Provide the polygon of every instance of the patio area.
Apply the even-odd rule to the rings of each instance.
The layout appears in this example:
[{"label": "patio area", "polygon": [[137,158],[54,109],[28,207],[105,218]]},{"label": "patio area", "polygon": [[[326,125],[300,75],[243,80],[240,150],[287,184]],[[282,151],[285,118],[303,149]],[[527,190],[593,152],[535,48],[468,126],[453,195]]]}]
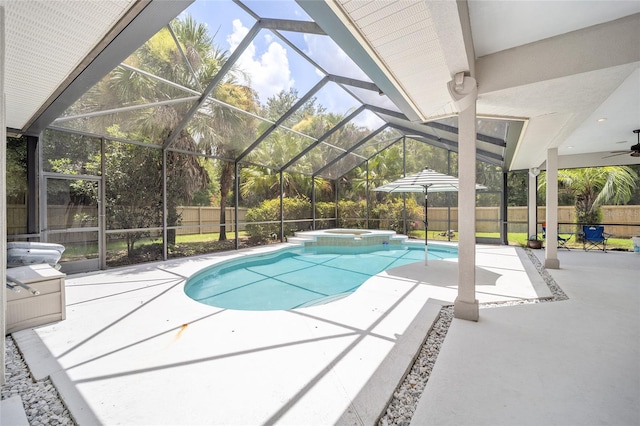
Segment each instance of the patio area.
[{"label": "patio area", "polygon": [[[452,303],[456,295],[457,269],[454,261],[432,261],[427,268],[420,263],[394,269],[370,279],[351,296],[325,305],[287,311],[234,311],[205,306],[188,298],[183,291],[185,279],[204,267],[229,258],[277,248],[272,246],[100,272],[67,276],[67,320],[58,323],[12,334],[36,380],[49,376],[78,424],[374,424],[423,342],[442,305]],[[550,291],[524,251],[515,247],[477,246],[477,293],[480,303],[550,297]]]},{"label": "patio area", "polygon": [[[640,256],[635,253],[566,251],[527,250],[519,247],[475,244],[505,244],[511,232],[537,237],[542,219],[548,226],[548,239],[555,246],[556,232],[601,222],[627,248],[629,238],[638,234],[640,151],[640,1],[456,2],[402,2],[201,0],[89,2],[0,1],[0,173],[7,176],[0,188],[0,259],[9,259],[7,243],[59,243],[65,247],[60,272],[66,274],[65,320],[11,334],[2,350],[2,424],[48,424],[112,425],[286,425],[563,424],[640,425]],[[452,237],[459,242],[459,258],[417,263],[385,271],[368,280],[354,294],[325,305],[278,311],[243,311],[206,306],[185,295],[185,282],[200,270],[221,261],[279,248],[296,230],[338,227],[393,229],[416,238]],[[402,198],[370,193],[427,166],[460,178],[456,196],[414,194]],[[408,383],[412,397],[397,417],[381,417],[409,370],[434,333],[440,336],[430,362],[427,388]],[[613,194],[614,213],[585,217],[603,197],[570,189],[563,172],[611,167],[619,173],[585,185],[601,194]],[[38,389],[7,388],[8,375],[31,387],[32,377],[56,403],[51,407]],[[7,298],[0,292],[6,335]],[[8,402],[20,415],[7,421]],[[510,207],[522,210],[520,219],[510,214]],[[629,217],[616,209],[628,203]],[[577,217],[562,217],[563,206]]]},{"label": "patio area", "polygon": [[[481,310],[479,323],[454,320],[450,328],[411,424],[464,425],[636,425],[640,423],[640,253],[570,250],[559,250],[560,270],[544,269],[545,275],[559,285],[569,299],[563,301]],[[532,250],[542,264],[544,250]]]}]

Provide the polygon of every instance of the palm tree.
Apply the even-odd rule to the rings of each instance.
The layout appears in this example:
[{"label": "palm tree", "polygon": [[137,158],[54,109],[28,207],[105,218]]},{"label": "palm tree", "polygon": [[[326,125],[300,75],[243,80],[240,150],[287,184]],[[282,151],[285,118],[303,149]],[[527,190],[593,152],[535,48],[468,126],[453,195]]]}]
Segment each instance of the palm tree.
[{"label": "palm tree", "polygon": [[[160,31],[126,61],[140,66],[153,74],[188,88],[199,89],[211,74],[219,70],[225,57],[214,49],[205,27],[196,23],[188,16],[181,20],[174,21],[175,32],[192,67],[187,67],[167,28]],[[176,209],[179,204],[191,204],[193,193],[208,186],[209,178],[200,158],[175,151],[168,151],[166,157],[167,183],[167,225],[176,226],[180,219]],[[108,85],[109,89],[116,93],[120,102],[150,102],[177,99],[186,96],[184,91],[126,67],[118,67],[113,73]],[[161,145],[187,112],[190,103],[163,105],[142,111],[136,118],[124,122],[127,130],[138,139]],[[198,152],[198,145],[189,129],[181,132],[171,147],[182,150]],[[197,121],[192,126],[199,132],[212,131],[207,125]],[[175,230],[169,230],[167,243],[171,245],[175,244]],[[204,60],[200,59],[203,54]]]},{"label": "palm tree", "polygon": [[[241,190],[243,197],[252,196],[264,199],[271,199],[277,197],[280,191],[280,177],[279,168],[311,144],[312,140],[285,129],[280,128],[275,130],[248,155],[247,161],[259,161],[270,168],[250,166],[243,168]],[[320,177],[316,176],[312,179],[310,175],[325,161],[321,151],[321,147],[316,147],[300,159],[287,170],[283,170],[282,174],[284,193],[290,196],[301,197],[310,197],[312,184],[323,193],[332,190],[330,182]],[[344,118],[338,115],[325,113],[325,108],[315,103],[317,99],[313,98],[287,118],[287,123],[293,130],[317,138]],[[297,94],[295,90],[281,92],[269,98],[262,110],[262,115],[275,120],[284,114],[297,100]]]},{"label": "palm tree", "polygon": [[[256,120],[253,116],[222,106],[215,102],[209,101],[203,107],[209,112],[204,115],[209,117],[215,130],[213,142],[209,147],[210,154],[222,159],[220,174],[220,226],[219,241],[226,241],[226,208],[227,199],[233,185],[235,173],[235,161],[239,154],[255,140],[257,125]],[[249,87],[236,84],[232,76],[228,81],[218,86],[215,93],[217,99],[227,104],[232,105],[250,113],[255,113],[258,108],[255,92]]]},{"label": "palm tree", "polygon": [[[211,155],[227,161],[221,161],[220,181],[221,225],[220,240],[226,240],[225,225],[225,203],[233,182],[235,157],[238,145],[246,145],[246,141],[239,144],[238,139],[252,140],[254,133],[251,116],[247,115],[214,102],[213,98],[252,113],[257,109],[255,95],[251,89],[235,84],[234,68],[222,80],[173,142],[167,155],[167,204],[169,225],[176,225],[178,218],[176,207],[181,203],[190,203],[194,193],[208,187],[209,179],[203,160],[195,155],[184,154],[182,151]],[[186,58],[188,65],[166,27],[160,31],[125,61],[129,67],[118,67],[112,74],[104,89],[117,106],[128,103],[150,103],[182,98],[189,95],[188,89],[201,92],[217,74],[228,58],[226,52],[216,46],[205,25],[196,22],[189,15],[172,21],[171,26]],[[139,112],[135,119],[129,118],[122,129],[132,138],[161,145],[191,107],[191,102],[161,105]],[[137,70],[143,70],[187,89],[181,89]],[[169,233],[169,243],[174,243],[174,233]]]},{"label": "palm tree", "polygon": [[[558,180],[561,186],[561,190],[575,197],[576,220],[577,224],[593,224],[601,222],[601,206],[608,203],[623,204],[629,201],[638,183],[638,174],[628,166],[609,166],[603,167],[572,169],[563,169],[558,171]],[[543,192],[546,188],[546,173],[542,173],[540,177],[538,189]]]}]

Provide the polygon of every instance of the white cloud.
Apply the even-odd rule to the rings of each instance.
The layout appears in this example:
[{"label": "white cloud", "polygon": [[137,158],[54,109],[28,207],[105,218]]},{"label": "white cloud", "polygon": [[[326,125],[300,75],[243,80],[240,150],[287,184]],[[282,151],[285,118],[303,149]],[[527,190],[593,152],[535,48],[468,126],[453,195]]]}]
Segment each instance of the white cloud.
[{"label": "white cloud", "polygon": [[233,33],[227,36],[227,41],[230,46],[230,51],[233,52],[248,33],[248,28],[244,27],[239,19],[235,19],[232,23],[233,29]]},{"label": "white cloud", "polygon": [[[329,37],[310,34],[304,34],[304,38],[306,45],[305,52],[321,66],[325,67],[327,72],[347,77],[354,78],[366,81],[371,81],[366,75],[343,50],[338,47]],[[318,76],[325,76],[321,72],[317,70]]]},{"label": "white cloud", "polygon": [[[273,37],[267,33],[263,39],[268,49],[257,58],[257,52],[256,45],[253,41],[240,57],[237,63],[238,68],[245,72],[249,81],[242,83],[249,84],[259,95],[261,102],[265,102],[270,97],[278,93],[282,90],[287,90],[294,85],[294,79],[292,78],[286,49],[280,44],[274,41]],[[233,32],[227,38],[231,53],[236,49],[249,30],[243,26],[240,20],[237,19],[233,21]]]}]

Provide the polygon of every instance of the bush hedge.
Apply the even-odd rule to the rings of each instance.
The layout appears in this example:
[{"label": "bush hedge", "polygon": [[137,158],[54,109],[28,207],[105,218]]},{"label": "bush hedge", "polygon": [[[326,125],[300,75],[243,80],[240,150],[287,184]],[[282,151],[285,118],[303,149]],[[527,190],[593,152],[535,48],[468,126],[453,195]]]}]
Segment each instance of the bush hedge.
[{"label": "bush hedge", "polygon": [[[328,202],[316,202],[316,229],[324,229],[336,227],[362,229],[367,227],[366,200],[357,201],[343,200],[338,202],[338,215],[336,224],[335,204]],[[264,242],[280,235],[280,203],[278,198],[264,201],[256,207],[248,209],[246,216],[246,231],[253,242]],[[371,228],[392,230],[399,233],[404,233],[403,219],[404,203],[401,197],[394,197],[383,203],[378,203],[371,207],[369,215]],[[283,198],[283,208],[285,221],[284,228],[285,237],[293,235],[296,231],[311,230],[312,208],[311,202],[307,197]],[[414,219],[421,217],[423,207],[419,206],[414,198],[407,198],[406,206],[409,223],[408,231],[421,228],[423,223]]]}]

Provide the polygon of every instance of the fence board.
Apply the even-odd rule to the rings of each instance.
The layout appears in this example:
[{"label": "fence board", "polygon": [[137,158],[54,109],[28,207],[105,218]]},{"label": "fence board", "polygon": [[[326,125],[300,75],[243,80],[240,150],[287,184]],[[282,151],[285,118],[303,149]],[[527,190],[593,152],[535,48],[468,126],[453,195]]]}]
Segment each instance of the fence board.
[{"label": "fence board", "polygon": [[[615,237],[624,238],[640,235],[640,206],[603,206],[602,211],[606,232],[612,233]],[[177,230],[178,235],[219,232],[220,225],[219,221],[220,207],[211,207],[186,206],[177,208],[182,217],[182,225],[195,227]],[[477,232],[500,232],[499,207],[477,207],[476,212]],[[27,208],[23,205],[7,205],[7,229],[9,235],[27,233],[26,224]],[[73,216],[70,216],[66,206],[58,206],[60,214],[50,214],[51,222],[49,226],[53,229],[64,229],[67,219],[71,219],[77,227],[83,226],[79,221],[80,213],[95,215],[95,207],[75,211]],[[508,207],[509,232],[527,232],[527,207]],[[560,206],[558,210],[558,220],[561,232],[576,232],[575,225],[575,210],[573,206]],[[429,207],[429,229],[446,231],[448,209],[444,207]],[[226,210],[227,231],[233,232],[235,209],[229,206]],[[450,211],[451,219],[451,229],[456,230],[458,217],[457,207],[452,207]],[[537,207],[538,223],[543,222],[545,217],[545,207]],[[247,208],[239,208],[239,222],[245,222]],[[423,217],[407,219],[416,222],[417,229],[423,229]],[[55,210],[57,206],[50,206],[50,213]],[[238,230],[243,231],[245,225],[240,225]],[[84,223],[84,226],[94,226],[94,222],[90,224]],[[622,224],[624,225],[607,225],[608,223]]]}]

